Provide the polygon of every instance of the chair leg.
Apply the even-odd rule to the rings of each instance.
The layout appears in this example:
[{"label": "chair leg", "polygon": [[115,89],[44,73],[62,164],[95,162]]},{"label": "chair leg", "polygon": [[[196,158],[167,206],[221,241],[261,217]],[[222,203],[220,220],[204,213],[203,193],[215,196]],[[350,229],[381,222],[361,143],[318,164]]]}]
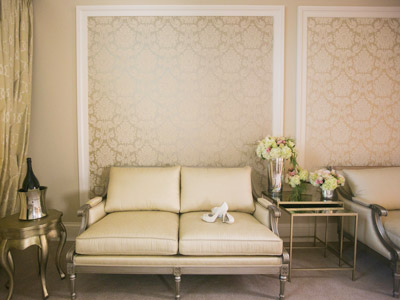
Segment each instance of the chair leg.
[{"label": "chair leg", "polygon": [[400,298],[400,292],[399,294],[400,286],[400,260],[398,260],[395,265],[394,267],[393,278],[394,282],[393,283],[393,297],[398,298]]},{"label": "chair leg", "polygon": [[70,283],[70,290],[71,300],[72,300],[76,299],[75,284],[76,274],[71,274],[69,275]]},{"label": "chair leg", "polygon": [[180,292],[181,274],[181,269],[179,268],[174,268],[175,284],[175,299],[180,299]]}]

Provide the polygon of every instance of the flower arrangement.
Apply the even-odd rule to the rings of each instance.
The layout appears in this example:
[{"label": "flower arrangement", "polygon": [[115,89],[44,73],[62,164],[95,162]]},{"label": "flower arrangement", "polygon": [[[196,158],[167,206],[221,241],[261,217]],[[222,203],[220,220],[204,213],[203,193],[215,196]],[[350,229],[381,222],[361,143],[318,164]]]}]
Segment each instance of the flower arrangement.
[{"label": "flower arrangement", "polygon": [[298,167],[295,169],[291,168],[289,169],[285,179],[285,182],[289,184],[292,188],[294,188],[299,185],[303,182],[308,182],[309,173],[308,172],[306,169],[302,169],[299,167]]},{"label": "flower arrangement", "polygon": [[334,190],[339,186],[343,186],[345,182],[345,178],[334,170],[321,169],[310,173],[310,183],[314,186],[320,187],[323,190],[328,190],[332,191]]},{"label": "flower arrangement", "polygon": [[256,149],[257,156],[265,160],[273,159],[278,158],[289,159],[295,168],[297,164],[296,159],[297,155],[295,149],[295,144],[293,139],[282,137],[267,136],[266,138],[259,141],[258,145]]},{"label": "flower arrangement", "polygon": [[305,191],[306,187],[305,183],[308,183],[309,173],[306,169],[303,169],[298,166],[295,168],[290,168],[287,173],[285,177],[285,182],[289,184],[292,188],[291,194],[290,195],[290,199],[293,201],[299,201],[301,197],[301,194]]}]

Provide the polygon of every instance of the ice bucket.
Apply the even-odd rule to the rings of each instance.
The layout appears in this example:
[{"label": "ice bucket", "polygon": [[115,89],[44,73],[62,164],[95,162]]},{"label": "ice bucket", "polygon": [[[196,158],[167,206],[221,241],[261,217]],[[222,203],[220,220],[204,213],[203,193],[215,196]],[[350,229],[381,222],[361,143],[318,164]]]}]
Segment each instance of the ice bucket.
[{"label": "ice bucket", "polygon": [[20,211],[19,220],[32,220],[41,218],[47,216],[47,210],[45,204],[45,199],[47,187],[41,185],[39,189],[31,189],[27,190],[21,189],[18,192],[20,200]]}]

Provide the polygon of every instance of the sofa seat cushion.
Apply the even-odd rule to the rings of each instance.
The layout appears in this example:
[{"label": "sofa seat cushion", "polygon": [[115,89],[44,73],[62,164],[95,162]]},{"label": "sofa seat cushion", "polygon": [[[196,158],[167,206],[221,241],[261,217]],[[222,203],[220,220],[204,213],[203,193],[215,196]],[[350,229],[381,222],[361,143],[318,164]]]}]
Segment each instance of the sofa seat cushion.
[{"label": "sofa seat cushion", "polygon": [[90,226],[87,230],[77,237],[76,242],[76,252],[79,254],[96,255],[175,255],[178,251],[178,234],[179,218],[177,214],[168,212],[150,211],[134,211],[130,212],[116,212],[109,214],[99,221]]},{"label": "sofa seat cushion", "polygon": [[369,204],[378,204],[389,210],[393,210],[400,209],[400,167],[389,167],[385,168],[377,168],[355,169],[343,169],[343,173],[347,181],[353,195],[359,201]]},{"label": "sofa seat cushion", "polygon": [[182,214],[180,218],[179,241],[179,253],[183,255],[211,256],[234,255],[282,255],[282,240],[269,229],[250,214],[238,212],[230,212],[236,221],[232,224],[222,223],[222,219],[217,219],[216,223],[208,223],[201,220],[201,216],[207,212],[193,212]]},{"label": "sofa seat cushion", "polygon": [[386,230],[388,236],[392,242],[400,248],[400,210],[394,210],[388,212],[388,216],[384,218],[382,218],[385,230]]}]

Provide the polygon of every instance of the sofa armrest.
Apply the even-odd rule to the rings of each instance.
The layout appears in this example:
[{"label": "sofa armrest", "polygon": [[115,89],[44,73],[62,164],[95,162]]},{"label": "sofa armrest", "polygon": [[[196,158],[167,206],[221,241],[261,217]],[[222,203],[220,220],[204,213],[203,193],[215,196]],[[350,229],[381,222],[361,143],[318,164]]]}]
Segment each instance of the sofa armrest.
[{"label": "sofa armrest", "polygon": [[86,202],[83,206],[80,207],[77,213],[78,217],[82,217],[79,233],[80,234],[86,230],[89,226],[95,223],[101,219],[106,215],[105,208],[105,198],[103,197],[95,197]]},{"label": "sofa armrest", "polygon": [[279,236],[278,225],[278,219],[280,218],[281,214],[281,213],[280,209],[267,200],[263,198],[259,198],[256,203],[255,205],[256,209],[253,215],[259,221],[263,224],[270,228],[275,234]]}]

